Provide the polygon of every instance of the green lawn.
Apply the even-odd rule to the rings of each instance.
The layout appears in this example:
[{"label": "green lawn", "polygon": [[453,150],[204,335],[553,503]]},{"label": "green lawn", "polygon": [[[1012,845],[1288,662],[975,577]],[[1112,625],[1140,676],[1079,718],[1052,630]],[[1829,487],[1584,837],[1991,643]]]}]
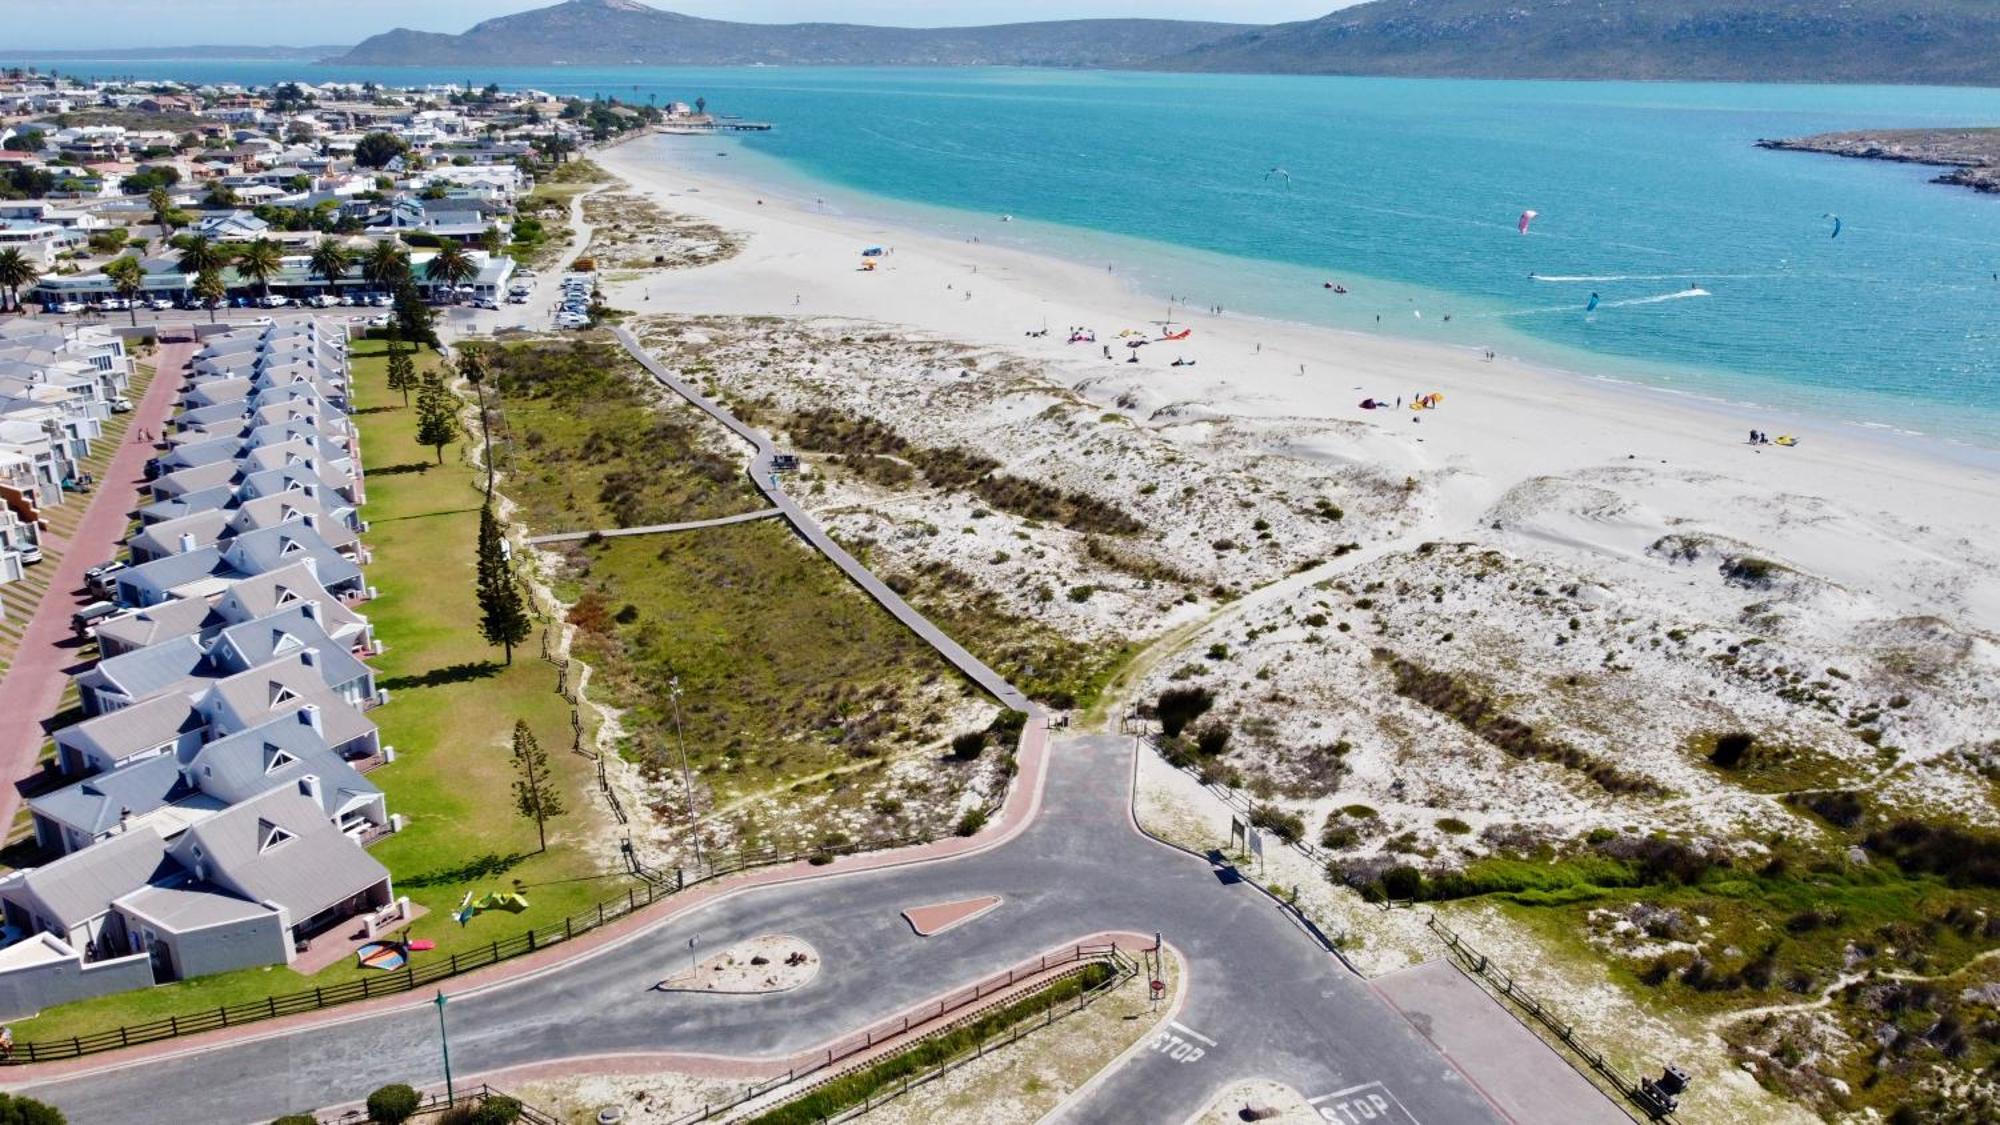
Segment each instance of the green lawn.
[{"label": "green lawn", "polygon": [[[481,476],[461,463],[453,446],[439,468],[430,450],[414,443],[415,412],[386,390],[381,344],[358,342],[355,371],[370,530],[364,538],[374,555],[366,575],[381,597],[360,607],[389,651],[371,661],[392,702],[370,714],[399,760],[368,775],[387,795],[389,809],[408,818],[408,828],[371,849],[394,875],[396,890],[431,911],[414,925],[414,934],[439,943],[431,958],[481,946],[623,894],[631,881],[592,857],[583,843],[614,832],[585,795],[594,784],[591,762],[570,752],[569,706],[555,693],[556,669],[538,659],[535,641],[506,668],[478,636],[472,586]],[[309,979],[281,966],[252,969],[64,1006],[12,1026],[18,1041],[55,1039],[350,979],[363,972],[345,962]],[[570,814],[550,824],[550,849],[537,854],[535,825],[514,813],[508,742],[516,718],[529,721],[570,793]],[[462,928],[448,917],[468,891],[507,889],[525,883],[529,912],[483,914]]]}]

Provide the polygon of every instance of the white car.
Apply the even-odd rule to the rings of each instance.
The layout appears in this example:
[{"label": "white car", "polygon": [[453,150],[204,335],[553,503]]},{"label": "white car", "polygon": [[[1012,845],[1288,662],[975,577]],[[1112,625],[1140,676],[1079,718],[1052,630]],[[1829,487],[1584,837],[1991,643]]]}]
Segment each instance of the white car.
[{"label": "white car", "polygon": [[248,323],[253,326],[270,326],[275,324],[274,318],[267,316],[261,316],[252,319]]},{"label": "white car", "polygon": [[127,398],[123,397],[119,397],[112,400],[110,404],[110,410],[114,413],[126,413],[134,410],[134,404]]},{"label": "white car", "polygon": [[382,294],[378,294],[370,299],[369,303],[372,307],[383,308],[390,307],[393,303],[393,299],[388,295]]},{"label": "white car", "polygon": [[160,297],[155,298],[148,302],[149,307],[154,311],[170,311],[174,309],[175,305],[174,301],[168,298]]},{"label": "white car", "polygon": [[260,301],[262,307],[274,309],[287,307],[292,303],[290,298],[277,294],[269,294]]},{"label": "white car", "polygon": [[580,328],[587,327],[590,322],[588,317],[580,314],[570,313],[565,313],[557,317],[556,323],[561,328]]},{"label": "white car", "polygon": [[55,306],[55,311],[61,314],[78,314],[84,311],[85,307],[82,303],[74,301],[62,301]]},{"label": "white car", "polygon": [[375,328],[384,328],[389,326],[393,318],[387,314],[379,314],[368,318],[365,322],[368,327]]}]

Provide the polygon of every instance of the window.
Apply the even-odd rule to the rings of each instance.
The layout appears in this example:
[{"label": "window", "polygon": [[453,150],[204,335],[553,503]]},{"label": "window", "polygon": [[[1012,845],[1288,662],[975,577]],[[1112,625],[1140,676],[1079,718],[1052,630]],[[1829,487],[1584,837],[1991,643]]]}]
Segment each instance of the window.
[{"label": "window", "polygon": [[259,820],[259,849],[260,854],[265,853],[293,839],[295,834],[271,822]]}]

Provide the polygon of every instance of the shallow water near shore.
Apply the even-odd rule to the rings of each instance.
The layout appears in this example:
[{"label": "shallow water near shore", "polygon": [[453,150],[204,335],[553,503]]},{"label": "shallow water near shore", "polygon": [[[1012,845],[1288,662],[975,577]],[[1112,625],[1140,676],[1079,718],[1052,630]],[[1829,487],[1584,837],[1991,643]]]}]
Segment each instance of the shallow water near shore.
[{"label": "shallow water near shore", "polygon": [[[1187,296],[1190,305],[1501,351],[1543,364],[1839,422],[2000,448],[2000,199],[1927,182],[1937,170],[1755,149],[1755,139],[1840,129],[2000,122],[2000,90],[1897,87],[1443,81],[1008,70],[493,68],[476,73],[259,63],[157,62],[144,71],[203,80],[267,81],[299,74],[403,84],[476,81],[659,102],[705,96],[714,111],[776,123],[773,132],[686,142],[711,160],[843,207],[1107,265],[1148,294]],[[1524,208],[1541,213],[1525,238],[1514,226]],[[72,61],[71,73],[113,68]]]}]

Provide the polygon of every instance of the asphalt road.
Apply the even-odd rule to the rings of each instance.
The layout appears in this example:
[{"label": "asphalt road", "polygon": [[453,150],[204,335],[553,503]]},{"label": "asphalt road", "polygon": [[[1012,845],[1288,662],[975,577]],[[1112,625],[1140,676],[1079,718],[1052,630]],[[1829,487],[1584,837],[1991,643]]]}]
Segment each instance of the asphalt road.
[{"label": "asphalt road", "polygon": [[[1289,915],[1252,885],[1226,881],[1205,861],[1144,837],[1130,823],[1133,742],[1120,736],[1094,734],[1055,745],[1042,815],[1016,839],[987,852],[956,860],[757,889],[723,899],[536,977],[452,997],[447,1006],[455,1073],[461,1078],[518,1065],[620,1053],[676,1051],[731,1056],[787,1056],[1092,932],[1108,930],[1158,931],[1188,959],[1188,994],[1172,1034],[1136,1055],[1061,1115],[1069,1122],[1169,1122],[1184,1119],[1230,1082],[1256,1076],[1283,1081],[1314,1097],[1358,1087],[1386,1091],[1411,1120],[1435,1124],[1503,1120],[1462,1076],[1392,1008],[1299,929]],[[284,1112],[349,1102],[387,1081],[442,1082],[435,1012],[426,1005],[138,1063],[27,1089],[82,1122],[126,1119],[140,1106],[152,1121],[265,1121]],[[759,998],[653,992],[651,985],[684,961],[690,936],[710,950],[771,931],[795,934],[820,950],[824,969],[812,983],[794,992]],[[935,937],[918,938],[897,912],[907,907],[981,894],[1001,895],[999,908]]]}]

